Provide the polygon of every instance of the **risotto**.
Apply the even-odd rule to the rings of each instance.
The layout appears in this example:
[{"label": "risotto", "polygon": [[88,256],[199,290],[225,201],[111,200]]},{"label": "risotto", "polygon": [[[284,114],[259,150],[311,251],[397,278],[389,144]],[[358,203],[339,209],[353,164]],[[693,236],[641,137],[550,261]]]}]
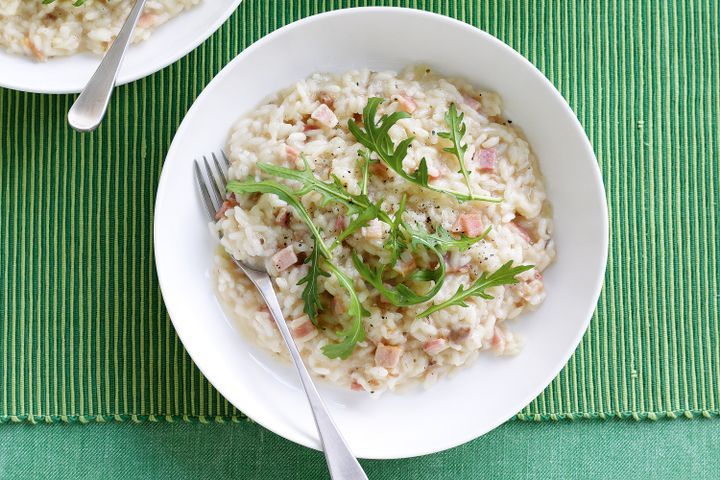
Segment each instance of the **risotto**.
[{"label": "risotto", "polygon": [[[74,6],[75,0],[56,0],[52,3],[43,4],[42,0],[0,0],[0,46],[12,53],[32,56],[38,60],[88,51],[100,54],[105,52],[119,31],[134,3],[132,0],[86,0],[82,5]],[[155,28],[187,9],[198,4],[202,0],[148,0],[134,33],[133,41],[137,42],[147,39]]]},{"label": "risotto", "polygon": [[513,355],[520,351],[523,341],[509,329],[508,321],[541,303],[545,296],[542,273],[554,257],[551,214],[535,155],[517,127],[502,115],[501,100],[494,92],[480,90],[462,80],[444,78],[424,67],[411,67],[399,73],[362,70],[338,74],[318,73],[270,97],[234,124],[228,142],[230,193],[212,226],[222,239],[213,265],[216,290],[226,310],[253,342],[282,358],[290,358],[281,336],[253,285],[234,267],[229,254],[242,261],[263,260],[273,279],[282,310],[309,370],[316,376],[350,389],[376,394],[418,383],[428,386],[457,369],[471,364],[480,354]]}]

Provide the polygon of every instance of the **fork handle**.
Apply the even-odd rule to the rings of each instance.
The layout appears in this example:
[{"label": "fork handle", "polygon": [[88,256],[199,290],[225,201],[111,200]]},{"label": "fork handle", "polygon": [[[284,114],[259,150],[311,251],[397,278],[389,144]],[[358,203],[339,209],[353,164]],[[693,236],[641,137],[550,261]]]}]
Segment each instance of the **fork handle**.
[{"label": "fork handle", "polygon": [[248,269],[243,269],[259,291],[268,306],[273,317],[290,352],[294,364],[298,372],[312,411],[319,434],[331,478],[335,480],[367,480],[367,476],[349,448],[333,421],[313,382],[301,358],[300,354],[282,313],[270,278],[267,274],[258,272],[249,272]]},{"label": "fork handle", "polygon": [[101,61],[97,69],[82,92],[77,98],[68,113],[68,123],[78,131],[92,131],[98,126],[105,114],[118,75],[119,69],[136,25],[147,0],[137,0],[117,36]]}]

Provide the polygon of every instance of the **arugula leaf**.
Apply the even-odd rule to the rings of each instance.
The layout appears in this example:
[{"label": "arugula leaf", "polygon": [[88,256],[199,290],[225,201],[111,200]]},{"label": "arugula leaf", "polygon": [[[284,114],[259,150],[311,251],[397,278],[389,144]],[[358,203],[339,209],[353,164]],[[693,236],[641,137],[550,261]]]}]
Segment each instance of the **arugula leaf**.
[{"label": "arugula leaf", "polygon": [[[71,4],[74,5],[72,6],[78,7],[84,4],[86,0],[77,0]],[[45,4],[50,4],[55,2],[55,0],[43,0],[42,3]]]},{"label": "arugula leaf", "polygon": [[384,297],[392,304],[400,307],[414,305],[426,302],[432,299],[438,292],[441,288],[444,282],[445,270],[445,263],[440,254],[436,251],[439,261],[438,267],[433,270],[423,270],[422,280],[435,282],[434,286],[424,294],[421,295],[416,293],[406,285],[401,283],[393,287],[385,284],[383,274],[387,265],[380,265],[374,269],[367,266],[357,252],[353,251],[352,256],[353,263],[356,269],[362,278],[371,285]]},{"label": "arugula leaf", "polygon": [[[337,177],[333,177],[333,182],[328,183],[316,177],[311,169],[305,156],[301,154],[303,160],[305,165],[303,170],[297,170],[271,164],[260,162],[257,165],[263,172],[286,179],[296,181],[302,184],[301,188],[297,193],[298,197],[304,195],[312,191],[316,191],[323,196],[325,205],[329,202],[334,201],[343,205],[347,208],[348,214],[359,214],[371,207],[372,204],[366,194],[354,195],[348,192]],[[391,221],[385,212],[380,211],[378,215],[381,220],[387,223]]]},{"label": "arugula leaf", "polygon": [[400,228],[403,223],[402,220],[402,215],[405,209],[407,195],[403,193],[398,209],[395,213],[394,218],[391,224],[391,228],[387,239],[383,247],[391,251],[391,258],[387,265],[391,268],[395,266],[403,250],[407,249],[407,243],[406,243]]},{"label": "arugula leaf", "polygon": [[304,154],[299,154],[304,163],[304,168],[301,170],[292,169],[276,165],[263,162],[259,162],[257,165],[262,171],[268,174],[290,180],[296,181],[302,184],[301,188],[297,193],[298,197],[304,195],[312,191],[316,191],[322,195],[325,203],[332,201],[340,203],[347,207],[349,211],[353,211],[357,207],[353,203],[352,195],[346,191],[338,178],[334,177],[331,184],[316,178]]},{"label": "arugula leaf", "polygon": [[322,305],[320,301],[318,287],[318,280],[320,276],[330,277],[330,274],[323,270],[320,263],[323,259],[320,255],[321,250],[318,246],[318,240],[315,238],[315,245],[311,254],[304,262],[309,264],[309,269],[306,275],[298,281],[298,285],[306,284],[302,294],[302,298],[304,302],[304,311],[311,320],[314,325],[317,325],[317,320],[318,312],[322,309]]},{"label": "arugula leaf", "polygon": [[361,166],[362,170],[361,191],[361,195],[368,195],[369,166],[373,161],[370,157],[370,153],[366,150],[362,150],[357,153],[365,160]]},{"label": "arugula leaf", "polygon": [[327,267],[335,276],[338,280],[339,284],[348,292],[350,300],[348,312],[352,320],[352,324],[344,330],[336,332],[342,339],[340,343],[328,344],[322,347],[323,353],[330,358],[336,358],[347,359],[352,353],[357,342],[365,341],[365,333],[362,322],[362,318],[371,314],[365,309],[364,309],[355,291],[352,279],[336,266],[328,261]]},{"label": "arugula leaf", "polygon": [[406,225],[405,228],[412,233],[415,238],[422,238],[427,242],[435,247],[439,252],[444,253],[454,249],[463,252],[470,248],[474,244],[484,239],[491,230],[490,225],[479,237],[468,237],[462,233],[458,239],[441,226],[437,227],[434,233],[428,233],[422,227],[412,228]]},{"label": "arugula leaf", "polygon": [[377,107],[385,100],[379,97],[373,97],[368,99],[366,106],[363,110],[362,122],[366,129],[364,131],[353,118],[348,120],[348,128],[357,141],[374,153],[390,168],[403,178],[410,182],[432,191],[453,196],[459,201],[477,200],[498,203],[501,199],[479,197],[451,190],[437,188],[429,184],[429,177],[426,159],[422,159],[417,170],[411,174],[404,170],[402,163],[407,154],[408,147],[415,137],[408,137],[395,146],[389,135],[390,128],[400,120],[411,117],[406,113],[399,111],[383,116],[376,122]]},{"label": "arugula leaf", "polygon": [[451,103],[448,111],[445,116],[445,121],[451,131],[447,132],[439,132],[438,136],[442,138],[450,140],[454,146],[444,148],[443,151],[453,154],[457,159],[461,170],[457,173],[462,173],[467,186],[469,195],[472,196],[472,187],[470,183],[469,174],[465,165],[464,156],[467,150],[467,144],[462,144],[462,138],[466,132],[466,126],[463,121],[464,117],[464,113],[458,114],[455,104]]},{"label": "arugula leaf", "polygon": [[349,224],[347,228],[340,233],[329,249],[331,251],[341,244],[342,241],[357,230],[366,225],[371,220],[380,216],[382,199],[375,204],[372,204],[363,211],[359,213],[355,219]]},{"label": "arugula leaf", "polygon": [[291,191],[285,186],[273,181],[263,181],[257,182],[253,180],[239,181],[234,180],[227,183],[227,190],[236,194],[251,193],[269,193],[274,194],[294,208],[298,216],[305,222],[316,242],[316,246],[325,258],[330,259],[331,255],[324,243],[321,235],[318,229],[314,224],[309,214],[301,202],[297,193]]},{"label": "arugula leaf", "polygon": [[473,285],[466,289],[461,285],[453,296],[449,299],[439,304],[435,304],[418,315],[418,317],[425,317],[437,311],[453,305],[467,307],[465,300],[469,297],[474,296],[478,296],[485,299],[492,299],[493,297],[485,292],[486,289],[496,286],[516,284],[518,281],[516,275],[533,268],[533,265],[521,265],[513,268],[511,260],[492,273],[483,272]]}]

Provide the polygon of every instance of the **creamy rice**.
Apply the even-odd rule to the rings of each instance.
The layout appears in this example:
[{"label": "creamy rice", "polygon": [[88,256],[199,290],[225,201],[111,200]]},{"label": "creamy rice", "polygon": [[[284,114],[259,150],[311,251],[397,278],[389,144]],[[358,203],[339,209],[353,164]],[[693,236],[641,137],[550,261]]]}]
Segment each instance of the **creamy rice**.
[{"label": "creamy rice", "polygon": [[[452,102],[465,114],[467,152],[465,158],[476,195],[502,197],[502,203],[458,202],[451,197],[424,190],[391,172],[370,175],[369,194],[372,201],[384,198],[383,207],[392,214],[404,192],[409,196],[404,220],[417,225],[440,225],[450,231],[460,214],[480,214],[483,225],[493,226],[486,238],[463,253],[453,252],[447,256],[448,275],[434,302],[446,300],[462,285],[470,285],[481,272],[492,272],[508,261],[537,266],[519,276],[519,284],[489,289],[494,299],[469,298],[468,307],[452,306],[424,318],[416,318],[430,303],[400,308],[383,301],[377,292],[364,282],[351,263],[351,249],[362,254],[387,255],[382,246],[389,227],[383,224],[382,239],[365,238],[360,230],[333,252],[333,261],[352,279],[361,301],[371,315],[363,319],[367,337],[346,360],[327,358],[320,349],[329,342],[336,342],[337,316],[333,311],[344,312],[346,294],[333,276],[319,280],[328,311],[320,315],[320,328],[307,328],[299,282],[309,267],[301,262],[273,276],[282,309],[309,369],[316,376],[345,387],[376,393],[418,383],[429,385],[458,368],[471,364],[483,351],[509,356],[520,351],[522,341],[507,328],[507,321],[542,302],[545,294],[541,272],[554,258],[551,214],[534,154],[518,129],[501,114],[501,100],[496,93],[479,90],[462,80],[441,78],[422,66],[400,72],[351,71],[340,75],[318,73],[271,97],[239,120],[233,128],[226,147],[232,164],[228,175],[233,179],[260,178],[259,161],[301,169],[303,163],[292,152],[303,152],[320,179],[337,176],[351,193],[359,193],[358,151],[364,149],[347,130],[347,120],[362,113],[369,97],[384,97],[377,116],[398,110],[409,98],[415,105],[411,118],[399,121],[389,132],[395,144],[411,135],[415,137],[403,165],[408,172],[416,169],[423,156],[440,176],[430,184],[462,192],[466,187],[454,156],[442,150],[449,144],[436,133],[448,130],[443,118]],[[288,206],[271,193],[238,200],[239,205],[226,211],[214,226],[223,235],[214,268],[217,292],[228,312],[255,343],[285,359],[289,357],[280,335],[252,284],[234,268],[225,251],[242,260],[257,256],[269,257],[289,245],[301,257],[312,252],[312,240],[304,223],[294,215],[287,216]],[[303,203],[324,235],[331,241],[337,231],[336,222],[344,207],[323,204],[316,191],[303,196]],[[396,368],[377,366],[375,354],[378,344],[400,346],[402,353]],[[340,122],[331,129],[308,118],[323,101],[329,105]],[[492,169],[478,170],[474,164],[479,150],[492,152],[496,161]]]},{"label": "creamy rice", "polygon": [[[46,5],[40,0],[0,0],[0,46],[10,52],[34,57],[38,60],[88,51],[100,54],[105,52],[119,31],[134,3],[132,0],[88,0],[82,5],[77,7],[73,6],[74,0],[58,0]],[[147,39],[155,28],[181,12],[201,2],[203,0],[149,0],[135,30],[133,41],[138,42]]]}]

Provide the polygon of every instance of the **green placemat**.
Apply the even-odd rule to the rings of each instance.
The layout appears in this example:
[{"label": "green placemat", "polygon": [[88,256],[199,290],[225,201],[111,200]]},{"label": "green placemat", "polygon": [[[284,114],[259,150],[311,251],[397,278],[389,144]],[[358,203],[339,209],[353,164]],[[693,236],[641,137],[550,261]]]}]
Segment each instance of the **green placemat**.
[{"label": "green placemat", "polygon": [[[687,2],[498,0],[494,1],[427,1],[369,2],[424,8],[457,17],[505,40],[541,69],[566,97],[590,135],[605,177],[611,218],[611,252],[604,291],[589,330],[569,364],[544,392],[519,414],[518,418],[635,417],[717,415],[720,398],[720,325],[718,319],[718,208],[720,204],[718,116],[720,112],[719,5],[713,0]],[[27,94],[0,89],[0,333],[0,420],[33,421],[131,419],[239,419],[241,414],[227,403],[199,373],[179,343],[163,306],[154,271],[151,232],[154,194],[165,152],[184,113],[208,80],[247,45],[282,25],[313,13],[367,2],[246,0],[235,15],[206,43],[179,62],[150,77],[117,89],[103,126],[92,135],[70,132],[64,119],[73,97]]]}]

